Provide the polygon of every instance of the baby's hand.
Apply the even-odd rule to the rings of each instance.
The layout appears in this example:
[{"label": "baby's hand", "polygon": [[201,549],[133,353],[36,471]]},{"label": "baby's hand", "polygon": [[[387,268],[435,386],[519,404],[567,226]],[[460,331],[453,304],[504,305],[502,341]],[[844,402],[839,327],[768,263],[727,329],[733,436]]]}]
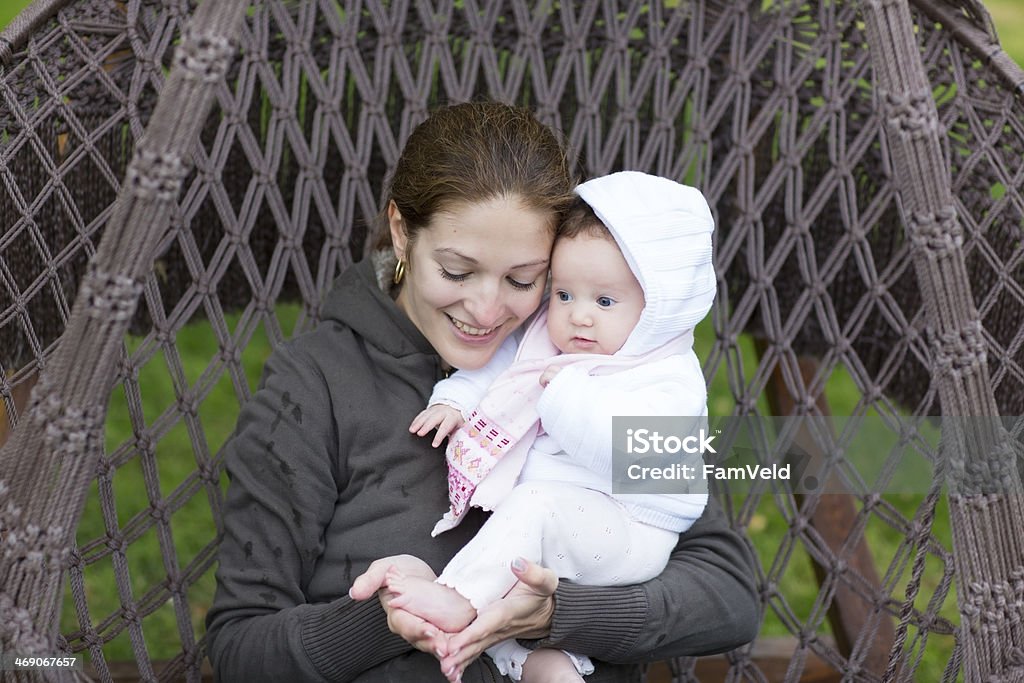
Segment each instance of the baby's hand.
[{"label": "baby's hand", "polygon": [[561,369],[561,367],[553,365],[549,365],[544,371],[540,377],[539,382],[542,387],[546,387],[558,373]]},{"label": "baby's hand", "polygon": [[433,448],[439,446],[443,440],[463,424],[464,420],[460,411],[453,407],[442,404],[433,404],[416,416],[409,427],[409,431],[423,437],[431,430],[436,428],[436,433],[432,443]]}]

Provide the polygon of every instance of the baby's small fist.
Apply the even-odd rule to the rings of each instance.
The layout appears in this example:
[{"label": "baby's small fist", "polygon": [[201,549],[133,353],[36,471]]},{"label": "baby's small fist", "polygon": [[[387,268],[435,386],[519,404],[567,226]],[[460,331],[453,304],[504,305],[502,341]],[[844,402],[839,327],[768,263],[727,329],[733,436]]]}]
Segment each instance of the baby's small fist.
[{"label": "baby's small fist", "polygon": [[540,377],[539,382],[542,387],[546,387],[560,371],[561,367],[553,365],[549,365],[543,372]]}]

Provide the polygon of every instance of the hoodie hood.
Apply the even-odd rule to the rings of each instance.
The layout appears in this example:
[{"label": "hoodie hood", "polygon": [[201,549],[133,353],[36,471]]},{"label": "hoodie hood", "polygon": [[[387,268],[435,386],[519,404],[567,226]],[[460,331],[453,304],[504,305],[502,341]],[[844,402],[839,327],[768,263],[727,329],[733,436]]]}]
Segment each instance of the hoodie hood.
[{"label": "hoodie hood", "polygon": [[320,315],[324,321],[336,321],[350,328],[369,343],[390,355],[397,358],[418,354],[436,355],[435,350],[415,325],[396,304],[386,291],[377,272],[388,265],[382,262],[388,257],[382,253],[377,253],[351,266],[338,278],[325,299]]},{"label": "hoodie hood", "polygon": [[644,291],[645,307],[636,326],[617,354],[635,356],[647,353],[682,335],[690,333],[710,310],[717,290],[716,277],[712,261],[712,238],[714,220],[706,200],[699,190],[665,178],[634,171],[623,171],[587,181],[574,190],[591,208],[612,234],[630,268]]}]

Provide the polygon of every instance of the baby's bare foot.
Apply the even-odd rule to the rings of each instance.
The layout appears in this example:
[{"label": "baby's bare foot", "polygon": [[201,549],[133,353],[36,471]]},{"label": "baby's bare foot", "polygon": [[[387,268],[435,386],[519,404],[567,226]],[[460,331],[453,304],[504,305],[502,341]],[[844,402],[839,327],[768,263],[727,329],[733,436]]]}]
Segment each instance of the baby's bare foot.
[{"label": "baby's bare foot", "polygon": [[386,573],[385,583],[389,591],[396,596],[391,601],[390,605],[407,611],[433,624],[442,630],[451,633],[460,631],[471,623],[476,617],[476,611],[469,602],[454,589],[420,577],[408,576],[393,568]]}]

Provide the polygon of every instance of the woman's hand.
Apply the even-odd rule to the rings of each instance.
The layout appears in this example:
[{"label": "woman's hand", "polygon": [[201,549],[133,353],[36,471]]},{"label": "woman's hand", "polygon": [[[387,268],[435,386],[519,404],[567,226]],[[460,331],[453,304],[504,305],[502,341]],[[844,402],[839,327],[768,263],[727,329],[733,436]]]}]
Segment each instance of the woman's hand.
[{"label": "woman's hand", "polygon": [[432,581],[437,578],[430,567],[420,559],[410,555],[398,555],[375,560],[365,572],[356,578],[349,592],[349,596],[355,600],[364,600],[376,595],[387,615],[388,626],[391,631],[411,644],[414,648],[432,655],[440,659],[445,652],[446,635],[430,623],[404,610],[397,608],[391,608],[390,603],[394,596],[385,586],[385,575],[390,567],[394,567],[408,576],[422,577]]},{"label": "woman's hand", "polygon": [[519,580],[506,597],[482,608],[473,622],[460,632],[448,636],[446,647],[442,646],[441,669],[449,681],[458,681],[466,667],[490,646],[510,638],[540,638],[548,635],[554,610],[554,593],[558,585],[558,578],[555,572],[519,558],[512,563],[512,570]]}]

